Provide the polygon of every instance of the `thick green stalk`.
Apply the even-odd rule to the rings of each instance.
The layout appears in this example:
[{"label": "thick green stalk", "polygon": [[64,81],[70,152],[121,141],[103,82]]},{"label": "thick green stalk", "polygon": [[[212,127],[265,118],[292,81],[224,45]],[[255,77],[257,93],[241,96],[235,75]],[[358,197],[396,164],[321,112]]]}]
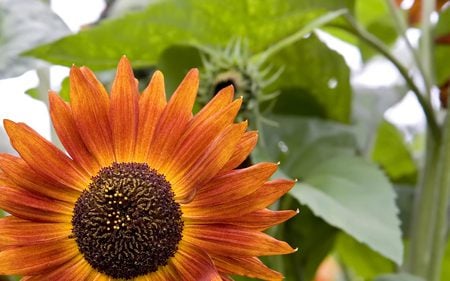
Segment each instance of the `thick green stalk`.
[{"label": "thick green stalk", "polygon": [[436,220],[435,227],[433,232],[434,236],[433,237],[432,252],[429,271],[428,274],[430,281],[439,281],[442,269],[442,262],[447,242],[448,220],[448,214],[447,212],[449,204],[450,192],[450,115],[447,114],[444,126],[443,140],[440,155],[440,159],[436,168],[439,170],[439,181],[436,187],[438,196],[436,203],[437,210],[436,213]]},{"label": "thick green stalk", "polygon": [[[411,225],[409,251],[404,264],[404,270],[410,273],[426,278],[430,264],[432,255],[433,236],[433,229],[435,228],[436,216],[436,211],[437,188],[439,171],[436,166],[440,159],[440,151],[441,143],[440,139],[435,139],[428,133],[427,140],[426,157],[415,199],[413,214],[413,219]],[[427,279],[425,280],[432,281]]]}]

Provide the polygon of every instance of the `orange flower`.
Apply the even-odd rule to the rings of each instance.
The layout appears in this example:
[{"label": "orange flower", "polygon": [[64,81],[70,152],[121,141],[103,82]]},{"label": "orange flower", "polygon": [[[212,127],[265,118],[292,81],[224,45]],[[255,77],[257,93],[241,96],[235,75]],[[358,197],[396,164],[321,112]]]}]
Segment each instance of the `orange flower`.
[{"label": "orange flower", "polygon": [[197,114],[193,117],[192,110],[198,87],[198,70],[191,70],[167,103],[161,72],[155,72],[149,85],[140,96],[130,64],[124,56],[120,62],[110,96],[88,68],[72,67],[70,75],[70,105],[61,100],[57,94],[50,93],[50,112],[54,127],[68,154],[62,152],[26,125],[5,120],[4,125],[13,146],[21,157],[0,154],[0,207],[12,215],[0,220],[0,275],[16,274],[26,276],[21,280],[159,280],[231,280],[229,276],[234,274],[269,280],[282,280],[282,275],[266,267],[257,257],[266,255],[287,254],[296,251],[287,244],[261,232],[296,215],[294,211],[272,211],[266,208],[294,186],[291,180],[268,180],[278,167],[274,163],[260,163],[244,169],[235,169],[252,151],[257,140],[257,132],[247,131],[247,122],[233,123],[243,99],[233,100],[233,89],[229,87],[224,89]]}]

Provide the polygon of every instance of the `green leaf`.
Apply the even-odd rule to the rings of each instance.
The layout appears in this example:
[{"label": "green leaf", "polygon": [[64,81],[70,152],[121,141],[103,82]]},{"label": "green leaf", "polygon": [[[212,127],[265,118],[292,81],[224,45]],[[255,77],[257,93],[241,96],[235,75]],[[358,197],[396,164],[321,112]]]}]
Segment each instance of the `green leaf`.
[{"label": "green leaf", "polygon": [[126,14],[134,12],[139,11],[146,8],[148,6],[158,1],[155,0],[114,0],[111,5],[111,6],[107,12],[107,17],[110,18],[114,18],[122,16]]},{"label": "green leaf", "polygon": [[343,122],[348,122],[350,117],[352,91],[349,80],[349,69],[341,55],[331,49],[313,34],[306,39],[299,41],[275,55],[271,58],[270,63],[277,68],[283,68],[284,70],[281,76],[273,85],[273,89],[281,89],[281,95],[279,96],[274,108],[274,112],[278,114],[284,114],[323,117]]},{"label": "green leaf", "polygon": [[[309,280],[313,280],[318,267],[323,260],[330,252],[334,246],[338,230],[313,214],[308,207],[300,205],[295,201],[284,208],[289,209],[299,208],[300,214],[285,223],[281,226],[281,231],[280,239],[287,241],[291,246],[300,248],[297,252],[289,255],[281,256],[282,266],[276,269],[284,274],[286,281]],[[293,200],[287,197],[282,200]]]},{"label": "green leaf", "polygon": [[19,1],[11,0],[4,0],[0,2],[0,79],[17,76],[27,71],[45,65],[34,59],[20,57],[20,53],[41,44],[55,40],[70,33],[70,31],[61,19],[51,10],[49,6],[38,0],[23,0]]},{"label": "green leaf", "polygon": [[357,241],[351,237],[343,233],[338,236],[336,243],[336,251],[340,259],[345,265],[353,270],[358,277],[366,279],[370,279],[382,273],[394,271],[395,267],[391,261],[383,257],[365,245]]},{"label": "green leaf", "polygon": [[397,274],[389,274],[380,276],[373,281],[425,281],[425,280],[416,276],[411,275],[406,273],[401,273]]},{"label": "green leaf", "polygon": [[379,124],[377,135],[372,153],[372,159],[380,165],[392,181],[398,183],[405,183],[414,184],[416,181],[418,172],[416,164],[410,152],[405,143],[403,134],[393,125],[386,121],[385,121]]},{"label": "green leaf", "polygon": [[279,128],[271,127],[265,127],[262,131],[265,143],[273,160],[281,160],[281,167],[286,174],[292,177],[300,178],[300,183],[289,193],[303,204],[307,205],[314,214],[322,218],[329,224],[341,229],[353,237],[358,241],[366,244],[372,249],[401,265],[403,253],[403,247],[398,216],[398,210],[395,204],[395,194],[391,185],[386,177],[374,164],[354,155],[354,148],[355,139],[350,129],[317,120],[309,120],[305,118],[285,117],[270,117],[279,124]]},{"label": "green leaf", "polygon": [[64,78],[61,84],[61,88],[59,92],[59,95],[67,102],[71,101],[70,100],[70,81],[69,77],[65,77],[67,78]]},{"label": "green leaf", "polygon": [[370,155],[379,124],[384,118],[385,111],[398,102],[404,97],[408,90],[406,87],[388,87],[368,88],[361,86],[354,86],[354,92],[352,116],[354,120],[359,147],[361,148],[363,154],[370,158]]},{"label": "green leaf", "polygon": [[26,89],[25,94],[26,94],[36,99],[40,98],[39,97],[39,90],[36,88],[32,88],[27,90]]},{"label": "green leaf", "polygon": [[[360,0],[356,1],[355,10],[355,17],[357,21],[371,33],[383,42],[389,45],[395,42],[398,36],[396,30],[394,21],[388,7],[387,1],[383,0]],[[377,52],[360,40],[357,45],[360,48],[363,59],[367,60],[376,54]]]},{"label": "green leaf", "polygon": [[197,0],[171,0],[169,1],[159,1],[151,5],[144,11],[124,16],[115,20],[108,20],[93,28],[40,47],[28,52],[27,54],[59,64],[69,65],[73,63],[82,65],[86,64],[95,69],[108,69],[114,67],[121,55],[126,54],[133,62],[134,67],[147,67],[155,64],[163,50],[172,45],[195,45],[202,44],[223,46],[232,38],[246,38],[255,54],[300,29],[311,20],[324,13],[328,9],[337,9],[351,5],[352,1],[332,1],[290,0],[286,1],[270,0],[253,1],[247,0],[220,1],[216,0],[207,1]]},{"label": "green leaf", "polygon": [[[289,176],[300,178],[309,173],[311,169],[323,162],[332,157],[344,155],[354,155],[354,150],[356,145],[356,141],[351,127],[343,124],[331,121],[326,121],[318,119],[289,116],[276,116],[274,115],[267,118],[274,121],[279,125],[277,126],[264,126],[261,130],[264,146],[257,149],[255,160],[260,161],[266,160],[267,157],[275,161],[281,161],[282,166],[285,171],[290,171]],[[269,155],[263,155],[264,151]]]},{"label": "green leaf", "polygon": [[198,49],[193,47],[183,46],[171,46],[164,51],[159,59],[157,63],[158,69],[164,72],[166,92],[171,95],[175,90],[186,74],[191,68],[198,67],[202,64],[200,56]]},{"label": "green leaf", "polygon": [[304,183],[300,183],[290,192],[294,197],[311,208],[315,214],[319,216],[332,225],[340,228],[359,241],[366,244],[374,250],[399,264],[402,262],[403,246],[401,239],[400,223],[397,217],[398,210],[395,204],[395,195],[389,182],[383,174],[377,167],[359,158],[352,156],[341,156],[332,158],[318,166],[309,174],[304,176]]}]

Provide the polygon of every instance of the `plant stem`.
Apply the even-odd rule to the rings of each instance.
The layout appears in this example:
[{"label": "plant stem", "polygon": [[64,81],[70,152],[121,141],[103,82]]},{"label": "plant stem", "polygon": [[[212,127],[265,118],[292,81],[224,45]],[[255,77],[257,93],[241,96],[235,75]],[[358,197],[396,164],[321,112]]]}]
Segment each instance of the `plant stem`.
[{"label": "plant stem", "polygon": [[388,6],[391,14],[393,18],[395,26],[399,35],[400,35],[405,43],[407,48],[412,55],[415,63],[419,71],[422,75],[423,81],[426,88],[429,89],[431,88],[431,82],[425,76],[426,71],[424,68],[422,60],[419,55],[416,49],[412,45],[406,34],[408,28],[407,23],[404,18],[401,10],[393,0],[386,0]]},{"label": "plant stem", "polygon": [[351,15],[347,14],[345,16],[347,20],[350,25],[350,28],[343,26],[335,26],[354,34],[387,58],[394,65],[405,80],[405,81],[412,91],[416,97],[424,112],[431,135],[436,139],[440,139],[440,130],[432,107],[430,102],[425,98],[425,96],[417,86],[412,78],[409,73],[407,68],[401,64],[401,62],[394,56],[392,54],[387,46],[376,37],[367,31],[359,25]]},{"label": "plant stem", "polygon": [[438,167],[436,167],[439,171],[439,182],[436,187],[438,196],[436,203],[437,210],[436,213],[436,221],[434,231],[431,260],[428,275],[431,281],[439,281],[442,268],[442,262],[444,255],[447,242],[448,220],[448,216],[447,212],[449,204],[450,192],[450,114],[447,113],[444,125],[444,130],[443,139]]},{"label": "plant stem", "polygon": [[432,28],[430,18],[435,9],[435,0],[422,0],[421,28],[420,47],[420,58],[422,62],[423,67],[422,74],[425,81],[428,81],[428,88],[427,86],[428,95],[430,95],[431,87],[434,81],[433,76],[433,61],[432,59],[433,49]]},{"label": "plant stem", "polygon": [[434,139],[428,132],[427,137],[426,158],[425,163],[421,177],[420,183],[417,189],[413,211],[413,219],[411,224],[409,250],[404,266],[404,270],[410,273],[423,277],[427,276],[432,254],[433,236],[433,229],[435,228],[436,216],[436,201],[438,194],[437,189],[439,170],[434,166],[438,163],[440,156],[440,150],[441,144],[440,139]]}]

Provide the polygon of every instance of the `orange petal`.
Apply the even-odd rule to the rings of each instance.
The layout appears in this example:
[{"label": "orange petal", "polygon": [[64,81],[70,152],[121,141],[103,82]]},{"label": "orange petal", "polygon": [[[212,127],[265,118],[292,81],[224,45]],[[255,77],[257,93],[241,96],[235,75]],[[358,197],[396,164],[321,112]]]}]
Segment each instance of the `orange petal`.
[{"label": "orange petal", "polygon": [[86,69],[81,70],[72,66],[70,74],[70,96],[73,115],[80,134],[84,142],[90,151],[102,166],[109,166],[115,159],[112,142],[112,138],[109,120],[108,116],[110,107],[109,102],[109,97],[102,87],[98,86],[100,84],[95,78],[91,72]]},{"label": "orange petal", "polygon": [[199,217],[194,217],[184,216],[185,221],[191,224],[212,224],[223,223],[237,226],[242,228],[255,230],[262,231],[279,224],[291,218],[297,214],[297,212],[291,210],[277,211],[273,211],[268,209],[264,209],[240,216],[229,218],[218,218],[213,215],[209,214],[208,216],[205,211],[205,216]]},{"label": "orange petal", "polygon": [[217,219],[234,218],[259,210],[263,209],[272,204],[291,189],[295,183],[294,181],[280,179],[272,181],[266,183],[256,191],[244,197],[231,201],[225,201],[220,204],[205,204],[201,207],[197,207],[192,204],[187,204],[182,206],[183,215],[191,218],[198,217],[213,216]]},{"label": "orange petal", "polygon": [[117,162],[129,162],[133,160],[135,146],[138,126],[138,104],[139,94],[131,66],[127,58],[123,56],[119,63],[115,79],[112,86],[111,95],[110,120],[115,153]]},{"label": "orange petal", "polygon": [[54,268],[67,262],[79,254],[75,241],[67,239],[65,240],[22,247],[10,248],[0,252],[0,275],[33,275],[40,274],[51,271]]},{"label": "orange petal", "polygon": [[261,279],[266,280],[282,280],[283,276],[278,272],[272,270],[263,264],[258,258],[254,257],[233,257],[217,256],[213,256],[212,258],[218,270],[225,272],[229,274],[235,274],[248,277]]},{"label": "orange petal", "polygon": [[134,280],[137,281],[178,281],[182,278],[180,278],[176,269],[172,261],[170,259],[169,262],[166,266],[160,266],[156,272],[151,273],[144,276],[138,277]]},{"label": "orange petal", "polygon": [[50,113],[53,125],[61,143],[63,144],[66,150],[73,159],[90,174],[96,174],[100,167],[97,161],[89,151],[83,141],[79,133],[72,115],[72,109],[56,94],[51,92],[49,95],[49,99]]},{"label": "orange petal", "polygon": [[79,195],[79,191],[65,185],[45,175],[38,174],[32,170],[28,164],[23,160],[14,156],[6,154],[0,154],[0,168],[8,177],[12,181],[19,187],[30,191],[37,194],[46,196],[51,198],[73,203],[76,201]]},{"label": "orange petal", "polygon": [[[224,88],[217,93],[212,100],[207,103],[195,116],[195,118],[191,123],[191,127],[195,128],[195,125],[201,124],[203,121],[216,114],[220,111],[226,106],[232,102],[234,94],[234,90],[232,86],[227,86],[229,87]],[[238,99],[242,101],[242,98]]]},{"label": "orange petal", "polygon": [[147,160],[151,142],[154,136],[156,126],[161,115],[167,103],[166,101],[165,92],[164,79],[163,74],[159,71],[155,71],[149,84],[140,97],[139,102],[139,122],[137,140],[135,151],[135,157],[137,162],[143,162]]},{"label": "orange petal", "polygon": [[188,166],[191,166],[202,156],[205,149],[214,139],[232,123],[236,116],[240,107],[242,100],[237,100],[228,106],[227,106],[222,110],[213,115],[208,118],[201,120],[195,116],[185,134],[180,139],[177,148],[173,151],[173,156],[169,158],[165,165],[161,169],[162,171],[169,170],[174,174],[178,172],[177,167],[183,169]]},{"label": "orange petal", "polygon": [[4,248],[7,246],[22,246],[67,239],[71,233],[71,223],[44,223],[32,222],[16,218],[17,217],[9,216],[4,218],[0,219],[0,237],[3,237],[0,241],[0,249]]},{"label": "orange petal", "polygon": [[74,281],[85,280],[93,271],[92,267],[89,265],[82,255],[79,254],[74,258],[67,263],[55,270],[50,274],[46,274],[45,279],[41,279],[39,280],[57,281],[61,280],[61,277],[63,277],[65,281]]},{"label": "orange petal", "polygon": [[51,143],[42,137],[29,127],[27,125],[10,121],[5,119],[4,122],[4,126],[10,138],[12,145],[20,155],[28,164],[36,172],[49,177],[65,185],[73,188],[77,190],[83,190],[89,181],[90,179],[89,175],[85,174],[83,170],[79,168],[73,160],[68,157]]},{"label": "orange petal", "polygon": [[185,226],[183,239],[188,242],[201,248],[210,254],[225,256],[235,256],[248,257],[272,255],[287,254],[297,251],[290,247],[286,242],[278,240],[266,234],[256,231],[244,229],[230,225],[221,224],[211,225],[213,224],[203,225],[191,225],[189,224]]},{"label": "orange petal", "polygon": [[232,201],[241,198],[250,194],[257,190],[260,187],[274,174],[278,167],[275,163],[266,163],[262,162],[244,169],[233,170],[221,175],[217,176],[212,179],[205,185],[199,188],[195,200],[190,204],[194,206],[209,205],[219,204],[224,201]]},{"label": "orange petal", "polygon": [[180,276],[182,281],[221,281],[221,278],[218,273],[214,265],[209,256],[205,252],[189,243],[181,241],[179,247],[179,249],[172,261]]},{"label": "orange petal", "polygon": [[86,281],[111,281],[114,279],[110,278],[104,274],[96,271],[92,271],[88,277],[87,276]]},{"label": "orange petal", "polygon": [[72,209],[71,205],[61,201],[58,201],[36,195],[26,191],[8,187],[0,186],[0,208],[19,218],[44,222],[63,222],[67,223],[71,221],[72,213]]},{"label": "orange petal", "polygon": [[222,171],[225,171],[234,169],[244,162],[246,158],[250,155],[257,143],[258,137],[258,131],[250,131],[246,132],[237,145],[233,154],[225,165],[222,169]]},{"label": "orange petal", "polygon": [[232,278],[221,273],[220,274],[221,279],[222,277],[222,281],[234,281]]},{"label": "orange petal", "polygon": [[167,155],[171,155],[179,139],[184,132],[187,125],[192,117],[192,109],[197,93],[199,81],[197,69],[192,69],[186,76],[172,96],[169,102],[162,113],[155,131],[155,136],[152,141],[149,153],[149,157],[148,161],[151,167],[159,169],[166,159]]},{"label": "orange petal", "polygon": [[240,123],[231,125],[225,130],[206,148],[204,153],[200,159],[193,165],[185,167],[183,172],[178,172],[172,176],[168,170],[167,177],[172,184],[175,194],[175,199],[183,202],[186,198],[190,198],[192,194],[196,192],[195,187],[199,186],[203,183],[206,182],[216,175],[217,173],[229,159],[237,143],[247,127],[247,122]]}]

